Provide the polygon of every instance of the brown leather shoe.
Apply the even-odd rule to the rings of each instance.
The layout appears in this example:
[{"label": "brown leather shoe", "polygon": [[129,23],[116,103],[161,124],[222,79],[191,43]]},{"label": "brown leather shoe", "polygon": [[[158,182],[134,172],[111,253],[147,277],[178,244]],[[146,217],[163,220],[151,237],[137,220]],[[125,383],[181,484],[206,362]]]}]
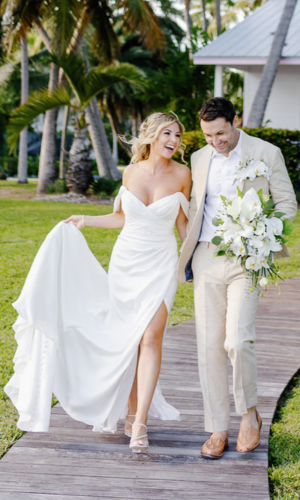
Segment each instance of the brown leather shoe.
[{"label": "brown leather shoe", "polygon": [[243,420],[240,425],[240,428],[237,441],[237,452],[244,453],[249,452],[255,449],[260,443],[260,431],[262,424],[262,420],[260,416],[256,410],[257,421],[258,423],[258,429],[254,428],[251,423],[247,420]]},{"label": "brown leather shoe", "polygon": [[223,455],[223,453],[224,449],[228,448],[228,437],[224,440],[221,435],[219,436],[213,436],[213,434],[211,434],[210,438],[204,443],[201,450],[201,454],[203,458],[212,459],[220,459]]}]

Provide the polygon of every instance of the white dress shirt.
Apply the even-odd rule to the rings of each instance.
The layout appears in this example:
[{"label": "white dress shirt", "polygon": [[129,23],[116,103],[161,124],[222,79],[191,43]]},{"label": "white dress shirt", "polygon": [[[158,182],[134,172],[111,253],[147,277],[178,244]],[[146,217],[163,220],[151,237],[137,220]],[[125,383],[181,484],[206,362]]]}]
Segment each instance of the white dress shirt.
[{"label": "white dress shirt", "polygon": [[239,130],[239,139],[235,148],[230,152],[228,157],[214,150],[211,159],[208,176],[202,228],[200,234],[199,241],[211,242],[215,234],[216,228],[212,223],[212,219],[216,216],[221,205],[221,195],[233,199],[237,194],[237,185],[233,183],[235,179],[235,170],[241,160],[242,142],[243,131]]}]

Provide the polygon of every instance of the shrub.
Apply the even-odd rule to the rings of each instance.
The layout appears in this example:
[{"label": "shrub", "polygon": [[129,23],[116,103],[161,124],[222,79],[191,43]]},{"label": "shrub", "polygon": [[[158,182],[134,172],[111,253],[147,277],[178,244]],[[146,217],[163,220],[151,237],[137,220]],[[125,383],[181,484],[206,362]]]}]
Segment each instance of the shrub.
[{"label": "shrub", "polygon": [[116,190],[120,187],[122,182],[121,181],[117,181],[104,177],[102,177],[97,180],[94,181],[92,185],[93,193],[96,194],[101,194],[110,196],[113,195]]},{"label": "shrub", "polygon": [[[260,138],[271,143],[280,148],[284,157],[289,175],[298,199],[300,196],[300,131],[295,131],[280,129],[274,129],[266,127],[261,128],[250,129],[242,128],[249,135]],[[186,144],[185,156],[185,160],[190,166],[190,158],[192,153],[206,145],[206,142],[203,134],[201,130],[197,131],[184,132],[183,142]],[[180,161],[180,155],[176,154],[175,160]]]},{"label": "shrub", "polygon": [[65,179],[56,179],[56,180],[49,184],[46,191],[47,194],[61,194],[66,193],[69,191],[68,190]]}]

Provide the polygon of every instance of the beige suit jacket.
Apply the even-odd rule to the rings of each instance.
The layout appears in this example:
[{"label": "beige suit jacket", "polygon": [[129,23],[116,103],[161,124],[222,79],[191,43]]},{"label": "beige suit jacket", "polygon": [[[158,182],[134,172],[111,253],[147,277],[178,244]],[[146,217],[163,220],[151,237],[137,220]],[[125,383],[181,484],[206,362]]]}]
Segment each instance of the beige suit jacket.
[{"label": "beige suit jacket", "polygon": [[[272,174],[269,181],[263,176],[258,177],[253,180],[239,181],[237,184],[243,193],[252,187],[257,191],[262,188],[264,193],[271,195],[277,210],[286,214],[289,219],[293,220],[297,211],[297,204],[294,191],[284,161],[282,154],[279,148],[261,139],[249,136],[244,131],[242,143],[242,154],[241,161],[245,164],[246,159],[264,160],[266,164],[272,168]],[[191,158],[192,173],[193,185],[191,195],[188,225],[187,226],[187,236],[182,245],[178,268],[178,280],[182,282],[186,281],[186,268],[197,245],[202,225],[204,206],[206,195],[206,188],[210,162],[213,150],[211,146],[207,145],[194,153]],[[284,257],[289,255],[285,246],[281,251],[276,253],[276,257]]]}]

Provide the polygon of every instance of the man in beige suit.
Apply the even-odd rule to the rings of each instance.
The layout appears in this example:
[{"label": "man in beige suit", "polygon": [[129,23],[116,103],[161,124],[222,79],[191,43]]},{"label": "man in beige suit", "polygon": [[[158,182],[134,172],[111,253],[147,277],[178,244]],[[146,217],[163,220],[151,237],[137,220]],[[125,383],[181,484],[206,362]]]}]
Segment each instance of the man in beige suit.
[{"label": "man in beige suit", "polygon": [[[205,428],[211,435],[202,448],[201,453],[204,458],[219,459],[228,445],[229,411],[229,397],[227,363],[228,355],[233,367],[233,389],[236,411],[242,417],[236,449],[240,452],[250,451],[257,447],[260,441],[261,419],[256,409],[257,401],[255,342],[255,330],[254,323],[259,297],[258,292],[249,292],[249,283],[240,266],[223,257],[213,257],[214,246],[211,242],[216,229],[212,223],[220,205],[220,195],[232,198],[237,195],[237,184],[243,193],[252,187],[257,191],[262,188],[264,193],[271,195],[277,210],[286,214],[292,220],[296,214],[297,206],[292,185],[280,149],[260,139],[252,137],[237,128],[238,119],[231,102],[223,98],[216,97],[208,100],[200,110],[200,124],[208,145],[195,152],[191,159],[193,184],[191,196],[187,237],[182,246],[178,272],[179,281],[194,280],[195,296],[195,311],[200,381],[204,400]],[[247,180],[234,184],[236,168],[241,161],[244,165],[247,159],[262,160],[273,170],[269,180],[264,176],[256,177],[253,181]],[[288,256],[288,251],[284,247],[279,256]]]}]

